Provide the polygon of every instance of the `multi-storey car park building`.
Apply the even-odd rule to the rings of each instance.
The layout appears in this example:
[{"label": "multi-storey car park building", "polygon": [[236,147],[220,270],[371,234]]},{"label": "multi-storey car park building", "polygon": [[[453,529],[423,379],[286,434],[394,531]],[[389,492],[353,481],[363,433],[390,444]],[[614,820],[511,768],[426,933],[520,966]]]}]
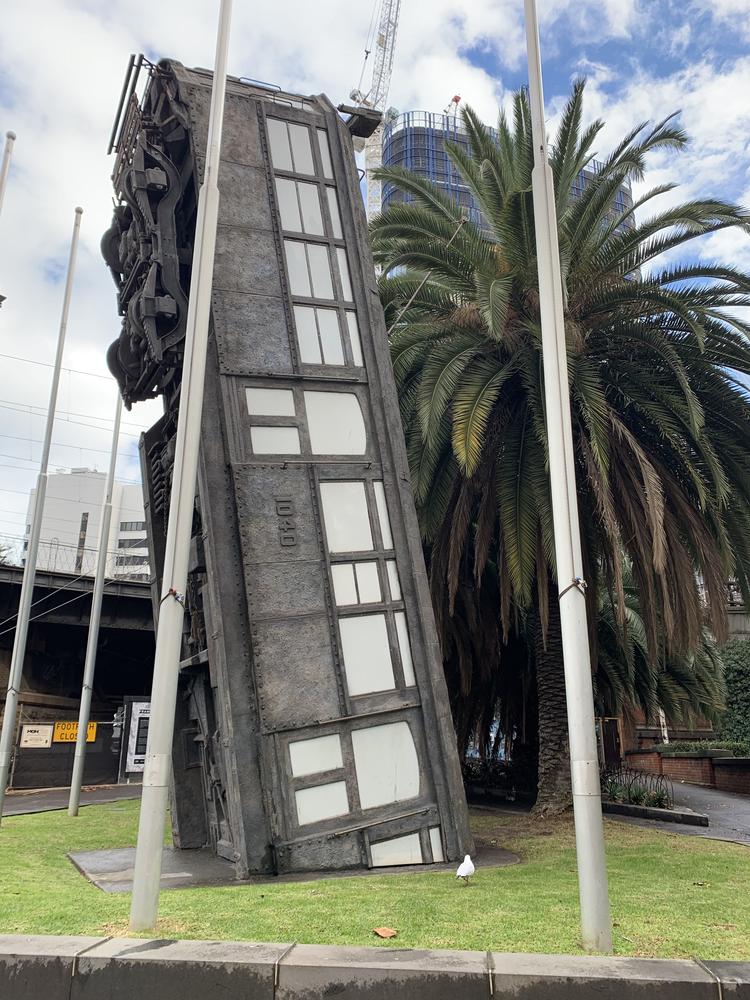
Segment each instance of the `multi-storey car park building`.
[{"label": "multi-storey car park building", "polygon": [[[44,571],[94,575],[97,557],[106,474],[84,468],[73,468],[69,472],[49,474],[36,568]],[[142,490],[139,485],[116,482],[113,487],[111,527],[107,544],[108,556],[107,577],[147,581],[150,577],[149,553]],[[26,535],[29,531],[36,490],[32,490],[27,511]],[[28,543],[24,541],[24,553]]]},{"label": "multi-storey car park building", "polygon": [[[469,144],[461,119],[456,115],[437,114],[420,111],[412,111],[397,116],[386,124],[383,134],[383,165],[402,167],[418,173],[441,186],[463,208],[470,219],[481,227],[484,222],[469,190],[462,182],[461,177],[446,152],[446,142],[456,143],[468,152]],[[598,161],[593,161],[578,176],[573,186],[573,196],[581,194],[600,168]],[[394,203],[409,200],[409,196],[398,190],[389,182],[382,187],[382,206],[384,210]],[[619,213],[633,206],[630,184],[623,184],[616,197],[612,211]]]},{"label": "multi-storey car park building", "polygon": [[[350,133],[356,133],[367,116],[354,114],[346,124],[326,97],[291,95],[229,78],[219,179],[220,201],[199,469],[174,748],[173,822],[180,847],[209,845],[246,873],[427,863],[461,857],[470,847],[467,812],[424,567],[383,317],[377,293]],[[198,185],[204,168],[211,75],[165,60],[150,69],[144,99],[130,98],[115,144],[114,185],[119,204],[102,248],[116,281],[124,330],[107,355],[126,403],[162,394],[166,413],[141,441],[148,533],[156,569],[154,615],[169,581],[161,580],[169,499]]]}]

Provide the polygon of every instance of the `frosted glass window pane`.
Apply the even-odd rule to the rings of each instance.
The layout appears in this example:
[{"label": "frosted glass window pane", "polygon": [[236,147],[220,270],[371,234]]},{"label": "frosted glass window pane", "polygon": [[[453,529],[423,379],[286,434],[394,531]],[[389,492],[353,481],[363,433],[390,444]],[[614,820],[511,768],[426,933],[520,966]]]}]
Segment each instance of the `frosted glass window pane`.
[{"label": "frosted glass window pane", "polygon": [[335,599],[337,606],[341,606],[354,605],[358,603],[353,564],[349,563],[333,564],[331,567]]},{"label": "frosted glass window pane", "polygon": [[350,346],[354,365],[360,367],[364,366],[361,344],[357,321],[355,312],[350,311],[346,311],[346,317],[349,335]]},{"label": "frosted glass window pane", "polygon": [[291,294],[308,297],[312,296],[304,244],[296,241],[285,240],[285,247]]},{"label": "frosted glass window pane", "polygon": [[440,832],[440,827],[431,827],[429,830],[430,841],[432,850],[433,862],[442,862],[444,857]]},{"label": "frosted glass window pane", "polygon": [[368,513],[364,482],[322,482],[320,486],[322,511],[329,551],[333,553],[367,551],[374,549]]},{"label": "frosted glass window pane", "polygon": [[318,129],[317,134],[321,158],[324,178],[333,178],[333,171],[327,134],[324,130]]},{"label": "frosted glass window pane", "polygon": [[282,229],[297,232],[302,231],[302,225],[298,203],[296,185],[294,181],[283,178],[276,178],[276,188]]},{"label": "frosted glass window pane", "polygon": [[372,603],[382,601],[381,592],[377,567],[375,562],[356,563],[357,590],[358,589],[360,603]]},{"label": "frosted glass window pane", "polygon": [[332,233],[335,238],[342,238],[343,235],[336,191],[333,187],[327,187],[326,191],[332,226]]},{"label": "frosted glass window pane", "polygon": [[344,365],[344,357],[339,324],[338,315],[335,311],[327,309],[321,309],[317,311],[323,357],[325,364],[334,365]]},{"label": "frosted glass window pane", "polygon": [[334,297],[329,258],[327,247],[313,244],[306,244],[312,280],[312,294],[314,298],[330,299]]},{"label": "frosted glass window pane", "polygon": [[396,562],[390,559],[386,564],[390,593],[391,601],[401,601],[402,595]]},{"label": "frosted glass window pane", "polygon": [[295,416],[295,408],[293,392],[287,389],[261,388],[247,387],[246,394],[249,415],[276,416]]},{"label": "frosted glass window pane", "polygon": [[393,543],[383,483],[382,481],[375,481],[374,484],[375,497],[381,531],[383,546],[386,549],[393,549]]},{"label": "frosted glass window pane", "polygon": [[299,434],[296,427],[250,427],[252,449],[255,454],[300,454],[300,447]]},{"label": "frosted glass window pane", "polygon": [[370,615],[340,618],[339,625],[347,683],[349,694],[353,696],[396,688],[384,614]]},{"label": "frosted glass window pane", "polygon": [[299,790],[295,792],[295,798],[299,825],[304,825],[339,816],[346,815],[349,811],[349,805],[345,782],[341,781]]},{"label": "frosted glass window pane", "polygon": [[312,154],[309,129],[305,126],[292,123],[288,123],[289,133],[294,164],[295,173],[311,174],[315,173]]},{"label": "frosted glass window pane", "polygon": [[416,749],[409,725],[403,721],[369,728],[352,730],[352,741],[360,800],[363,810],[417,797],[420,793],[420,775]]},{"label": "frosted glass window pane", "polygon": [[351,301],[353,297],[347,260],[346,255],[346,251],[342,248],[337,248],[336,252],[341,280],[342,286],[343,296],[346,301]]},{"label": "frosted glass window pane", "polygon": [[405,683],[407,687],[416,685],[416,680],[414,670],[405,612],[395,612],[395,621]]},{"label": "frosted glass window pane", "polygon": [[273,166],[277,169],[292,171],[293,165],[286,123],[277,119],[267,118],[267,125]]},{"label": "frosted glass window pane", "polygon": [[303,232],[318,235],[323,235],[324,231],[318,187],[314,184],[298,182],[298,190],[302,216]]},{"label": "frosted glass window pane", "polygon": [[292,773],[294,777],[301,777],[343,767],[340,737],[336,734],[306,740],[291,742],[289,746]]},{"label": "frosted glass window pane", "polygon": [[295,320],[300,353],[300,358],[303,363],[320,364],[322,360],[321,356],[316,324],[315,311],[313,307],[303,306],[294,306]]},{"label": "frosted glass window pane", "polygon": [[423,863],[423,859],[419,834],[415,833],[372,844],[370,848],[373,867],[380,867],[398,865],[419,864]]},{"label": "frosted glass window pane", "polygon": [[307,391],[304,395],[312,453],[319,455],[365,455],[367,442],[364,420],[359,402],[356,395],[350,393]]}]

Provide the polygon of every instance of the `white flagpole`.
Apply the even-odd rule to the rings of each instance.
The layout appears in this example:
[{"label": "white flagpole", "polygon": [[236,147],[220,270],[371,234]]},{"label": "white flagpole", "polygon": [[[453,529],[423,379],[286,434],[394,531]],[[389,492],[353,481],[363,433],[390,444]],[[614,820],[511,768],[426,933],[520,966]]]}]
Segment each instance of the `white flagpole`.
[{"label": "white flagpole", "polygon": [[9,130],[6,134],[6,141],[4,149],[2,164],[0,167],[0,210],[1,212],[5,192],[10,165],[13,146],[16,139],[16,134]]},{"label": "white flagpole", "polygon": [[73,769],[69,797],[68,814],[75,817],[78,813],[86,752],[87,734],[93,688],[103,593],[105,582],[112,509],[112,500],[122,408],[122,398],[118,391],[108,473],[106,477],[99,536],[99,545],[92,600],[77,730]]},{"label": "white flagpole", "polygon": [[525,12],[534,156],[532,179],[539,286],[550,477],[562,635],[583,947],[604,953],[613,950],[601,805],[601,799],[582,558],[576,488],[562,288],[553,177],[548,158],[536,0],[525,0]]},{"label": "white flagpole", "polygon": [[32,601],[39,543],[45,503],[48,464],[71,295],[81,220],[82,208],[76,208],[62,311],[47,419],[30,529],[11,663],[0,742],[0,823],[7,784],[14,739],[16,716],[26,648],[30,610]]},{"label": "white flagpole", "polygon": [[221,0],[204,180],[199,192],[175,456],[163,574],[162,601],[158,621],[150,717],[130,915],[130,930],[139,931],[153,928],[157,919],[165,819],[171,770],[171,759],[188,562],[196,484],[219,198],[217,179],[220,158],[232,0]]}]

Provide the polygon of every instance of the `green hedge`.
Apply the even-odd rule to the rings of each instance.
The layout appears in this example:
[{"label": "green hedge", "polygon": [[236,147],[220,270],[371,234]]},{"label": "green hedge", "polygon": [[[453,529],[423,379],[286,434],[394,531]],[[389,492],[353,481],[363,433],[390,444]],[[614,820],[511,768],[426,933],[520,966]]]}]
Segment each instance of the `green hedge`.
[{"label": "green hedge", "polygon": [[671,742],[667,744],[662,743],[649,748],[655,751],[674,752],[698,752],[714,750],[728,750],[739,756],[750,756],[750,740],[734,739],[724,739],[717,736],[717,738],[708,740],[680,740]]},{"label": "green hedge", "polygon": [[719,727],[722,739],[742,741],[750,746],[750,641],[737,639],[730,642],[722,648],[721,653],[725,668],[727,709]]}]

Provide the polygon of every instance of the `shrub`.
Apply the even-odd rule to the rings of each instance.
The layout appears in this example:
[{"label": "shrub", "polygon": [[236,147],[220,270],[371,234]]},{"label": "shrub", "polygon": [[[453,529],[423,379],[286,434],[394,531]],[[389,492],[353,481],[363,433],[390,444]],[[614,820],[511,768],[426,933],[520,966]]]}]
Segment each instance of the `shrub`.
[{"label": "shrub", "polygon": [[643,804],[649,807],[664,808],[668,808],[669,804],[667,793],[662,790],[651,790],[646,793]]},{"label": "shrub", "polygon": [[716,739],[691,741],[687,740],[675,741],[668,744],[657,744],[652,749],[657,751],[694,752],[703,752],[711,750],[728,750],[738,756],[750,756],[750,740],[738,739],[725,739],[716,737]]},{"label": "shrub", "polygon": [[750,641],[737,639],[730,642],[722,648],[721,653],[725,668],[727,710],[720,725],[722,737],[732,740],[742,741],[746,746],[745,754],[750,755]]},{"label": "shrub", "polygon": [[631,804],[640,805],[644,805],[648,793],[646,787],[636,784],[630,786],[628,793],[628,800]]}]

